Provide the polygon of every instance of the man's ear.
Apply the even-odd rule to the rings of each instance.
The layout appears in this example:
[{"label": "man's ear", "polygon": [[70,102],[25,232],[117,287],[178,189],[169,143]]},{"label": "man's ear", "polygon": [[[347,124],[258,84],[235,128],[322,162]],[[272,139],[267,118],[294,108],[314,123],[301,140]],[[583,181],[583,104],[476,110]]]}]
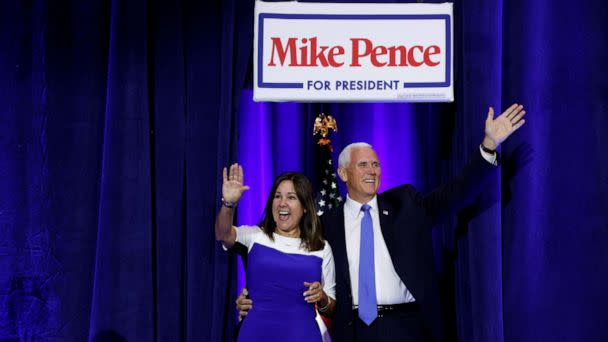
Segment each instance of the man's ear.
[{"label": "man's ear", "polygon": [[338,173],[338,174],[341,180],[346,183],[348,178],[346,170],[344,168],[341,167],[337,169]]}]

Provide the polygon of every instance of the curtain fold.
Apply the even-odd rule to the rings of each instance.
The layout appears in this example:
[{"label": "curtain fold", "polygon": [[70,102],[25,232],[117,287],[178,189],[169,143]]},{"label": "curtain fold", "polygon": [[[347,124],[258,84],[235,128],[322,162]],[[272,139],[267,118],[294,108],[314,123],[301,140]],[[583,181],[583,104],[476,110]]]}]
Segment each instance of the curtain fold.
[{"label": "curtain fold", "polygon": [[213,239],[212,224],[219,200],[217,194],[220,165],[233,157],[234,124],[223,119],[233,117],[249,61],[253,5],[237,7],[237,1],[182,2],[160,1],[94,1],[85,3],[28,1],[2,5],[2,58],[1,157],[2,175],[1,215],[0,340],[117,341],[231,340],[236,316],[226,302],[234,296],[233,257],[221,250]]},{"label": "curtain fold", "polygon": [[606,143],[606,135],[602,133],[608,126],[606,115],[607,66],[599,62],[608,56],[607,30],[601,23],[608,12],[608,4],[596,1],[579,6],[547,1],[524,2],[515,0],[505,7],[505,17],[517,16],[520,22],[508,21],[505,26],[505,37],[519,37],[505,41],[504,67],[505,79],[504,96],[521,98],[523,103],[529,103],[529,119],[526,127],[502,150],[509,161],[503,169],[503,262],[504,268],[503,291],[505,339],[510,340],[539,340],[549,336],[556,340],[579,340],[600,341],[608,338],[603,308],[608,302],[608,296],[599,286],[607,281],[608,249],[608,220],[606,212],[608,205],[608,155],[600,150]]}]

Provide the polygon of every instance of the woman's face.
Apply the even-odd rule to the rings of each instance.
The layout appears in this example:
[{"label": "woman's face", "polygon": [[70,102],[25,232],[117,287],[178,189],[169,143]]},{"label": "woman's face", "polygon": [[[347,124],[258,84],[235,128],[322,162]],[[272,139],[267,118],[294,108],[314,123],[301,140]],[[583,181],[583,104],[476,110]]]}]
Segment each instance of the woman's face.
[{"label": "woman's face", "polygon": [[300,237],[300,222],[304,214],[304,209],[300,201],[297,196],[292,180],[285,180],[280,183],[274,195],[272,206],[272,214],[277,228],[276,233],[280,235],[292,237]]}]

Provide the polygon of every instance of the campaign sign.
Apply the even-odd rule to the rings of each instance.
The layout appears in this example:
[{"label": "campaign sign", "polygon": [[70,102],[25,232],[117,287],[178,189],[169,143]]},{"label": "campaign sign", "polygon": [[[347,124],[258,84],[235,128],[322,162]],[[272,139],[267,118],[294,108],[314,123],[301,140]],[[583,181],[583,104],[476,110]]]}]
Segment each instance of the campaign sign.
[{"label": "campaign sign", "polygon": [[254,64],[254,101],[340,102],[387,101],[412,102],[453,102],[453,53],[452,4],[370,4],[271,2],[256,1],[255,13]]}]

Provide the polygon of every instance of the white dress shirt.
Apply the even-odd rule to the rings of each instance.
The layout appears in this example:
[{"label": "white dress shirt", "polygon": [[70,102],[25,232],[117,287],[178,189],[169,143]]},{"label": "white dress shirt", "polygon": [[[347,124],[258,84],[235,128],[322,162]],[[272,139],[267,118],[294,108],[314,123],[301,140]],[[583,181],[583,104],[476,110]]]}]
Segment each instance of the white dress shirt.
[{"label": "white dress shirt", "polygon": [[492,154],[485,152],[480,145],[479,148],[481,154],[484,159],[488,162],[495,166],[497,166],[498,162],[496,153]]},{"label": "white dress shirt", "polygon": [[[407,289],[405,285],[397,274],[394,267],[383,236],[380,227],[377,198],[376,196],[367,204],[371,207],[370,212],[373,224],[375,280],[377,303],[380,305],[398,304],[415,301],[414,297]],[[363,213],[361,210],[362,203],[356,202],[347,195],[347,198],[344,205],[344,215],[346,234],[346,246],[351,284],[353,305],[358,305],[358,291],[360,240],[360,229]]]}]

